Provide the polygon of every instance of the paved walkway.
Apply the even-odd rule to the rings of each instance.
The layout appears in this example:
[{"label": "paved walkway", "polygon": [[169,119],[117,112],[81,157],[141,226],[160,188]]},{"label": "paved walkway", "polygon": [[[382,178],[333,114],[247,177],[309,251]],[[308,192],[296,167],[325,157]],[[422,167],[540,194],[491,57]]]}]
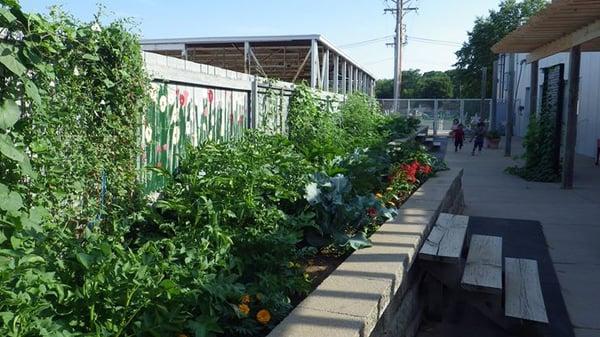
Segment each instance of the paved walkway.
[{"label": "paved walkway", "polygon": [[[446,161],[451,168],[464,168],[464,176],[463,180],[466,206],[465,215],[535,220],[541,222],[568,311],[577,337],[600,337],[600,167],[594,166],[593,159],[586,157],[578,157],[576,161],[575,174],[575,190],[561,190],[559,184],[549,183],[532,183],[504,173],[505,168],[518,163],[511,158],[504,157],[504,150],[484,150],[480,156],[472,157],[470,151],[472,144],[467,143],[462,152],[456,153],[449,146]],[[521,142],[518,138],[512,145],[514,155],[522,152]]]}]

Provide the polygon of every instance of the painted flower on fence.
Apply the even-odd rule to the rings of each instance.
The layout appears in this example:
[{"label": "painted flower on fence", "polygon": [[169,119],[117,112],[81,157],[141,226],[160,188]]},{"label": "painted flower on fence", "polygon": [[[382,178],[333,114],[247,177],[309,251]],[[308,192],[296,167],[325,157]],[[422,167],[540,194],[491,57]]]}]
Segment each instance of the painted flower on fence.
[{"label": "painted flower on fence", "polygon": [[165,96],[161,96],[159,100],[159,110],[164,113],[166,110],[168,102],[167,101],[167,97]]},{"label": "painted flower on fence", "polygon": [[173,130],[172,143],[173,145],[177,145],[179,141],[180,135],[180,130],[179,126],[175,126],[175,128]]},{"label": "painted flower on fence", "polygon": [[144,126],[144,136],[146,143],[151,143],[152,139],[152,129],[150,127],[146,126]]},{"label": "painted flower on fence", "polygon": [[213,103],[214,95],[213,91],[214,90],[210,89],[208,91],[208,100],[211,105]]},{"label": "painted flower on fence", "polygon": [[189,92],[186,90],[184,90],[183,93],[179,94],[179,102],[180,106],[184,107],[186,106],[188,102]]}]

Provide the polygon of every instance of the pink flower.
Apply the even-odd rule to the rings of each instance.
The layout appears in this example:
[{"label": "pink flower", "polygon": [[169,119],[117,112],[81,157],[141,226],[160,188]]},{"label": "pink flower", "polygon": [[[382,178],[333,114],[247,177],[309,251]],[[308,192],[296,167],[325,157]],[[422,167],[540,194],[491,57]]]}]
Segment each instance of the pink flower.
[{"label": "pink flower", "polygon": [[168,149],[168,144],[163,144],[162,149],[162,151],[167,151]]},{"label": "pink flower", "polygon": [[187,104],[189,95],[189,93],[187,90],[182,93],[182,94],[179,95],[179,100],[180,106],[185,106]]},{"label": "pink flower", "polygon": [[244,116],[242,115],[241,114],[238,118],[238,123],[240,126],[244,124]]}]

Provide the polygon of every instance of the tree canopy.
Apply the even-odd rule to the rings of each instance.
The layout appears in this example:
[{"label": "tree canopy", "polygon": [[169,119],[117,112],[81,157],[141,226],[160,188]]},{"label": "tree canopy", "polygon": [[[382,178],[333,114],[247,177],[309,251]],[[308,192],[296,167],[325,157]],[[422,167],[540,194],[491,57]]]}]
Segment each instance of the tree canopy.
[{"label": "tree canopy", "polygon": [[[403,72],[401,92],[401,98],[449,98],[453,97],[453,84],[450,77],[446,73],[439,71],[434,71],[423,73],[417,69],[411,69]],[[389,99],[393,98],[393,87],[394,83],[393,79],[377,80],[375,92],[377,98],[384,99]]]},{"label": "tree canopy", "polygon": [[487,67],[488,77],[487,92],[491,94],[492,75],[492,66],[496,56],[490,48],[508,34],[517,28],[529,18],[547,6],[547,0],[524,0],[520,2],[513,0],[505,0],[500,3],[498,10],[490,10],[488,17],[478,17],[475,21],[473,30],[468,33],[468,40],[456,53],[457,58],[455,78],[455,87],[461,88],[462,97],[479,97],[481,89],[480,82],[482,68]]}]

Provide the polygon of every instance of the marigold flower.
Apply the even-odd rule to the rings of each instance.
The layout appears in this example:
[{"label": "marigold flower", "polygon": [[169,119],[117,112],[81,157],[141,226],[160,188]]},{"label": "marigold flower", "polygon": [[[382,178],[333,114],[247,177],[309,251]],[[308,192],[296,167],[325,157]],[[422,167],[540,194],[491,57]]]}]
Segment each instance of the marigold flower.
[{"label": "marigold flower", "polygon": [[389,187],[385,190],[387,191],[391,191],[394,189],[391,187]]},{"label": "marigold flower", "polygon": [[246,304],[239,304],[238,307],[241,313],[245,315],[248,315],[250,311],[250,309],[248,305]]},{"label": "marigold flower", "polygon": [[241,296],[241,303],[246,304],[250,303],[251,299],[250,295],[246,295],[248,294]]},{"label": "marigold flower", "polygon": [[269,311],[265,309],[263,309],[259,311],[256,316],[257,321],[262,324],[265,325],[271,320],[271,315]]},{"label": "marigold flower", "polygon": [[375,194],[376,198],[377,198],[381,199],[383,196],[381,193],[377,193]]}]

